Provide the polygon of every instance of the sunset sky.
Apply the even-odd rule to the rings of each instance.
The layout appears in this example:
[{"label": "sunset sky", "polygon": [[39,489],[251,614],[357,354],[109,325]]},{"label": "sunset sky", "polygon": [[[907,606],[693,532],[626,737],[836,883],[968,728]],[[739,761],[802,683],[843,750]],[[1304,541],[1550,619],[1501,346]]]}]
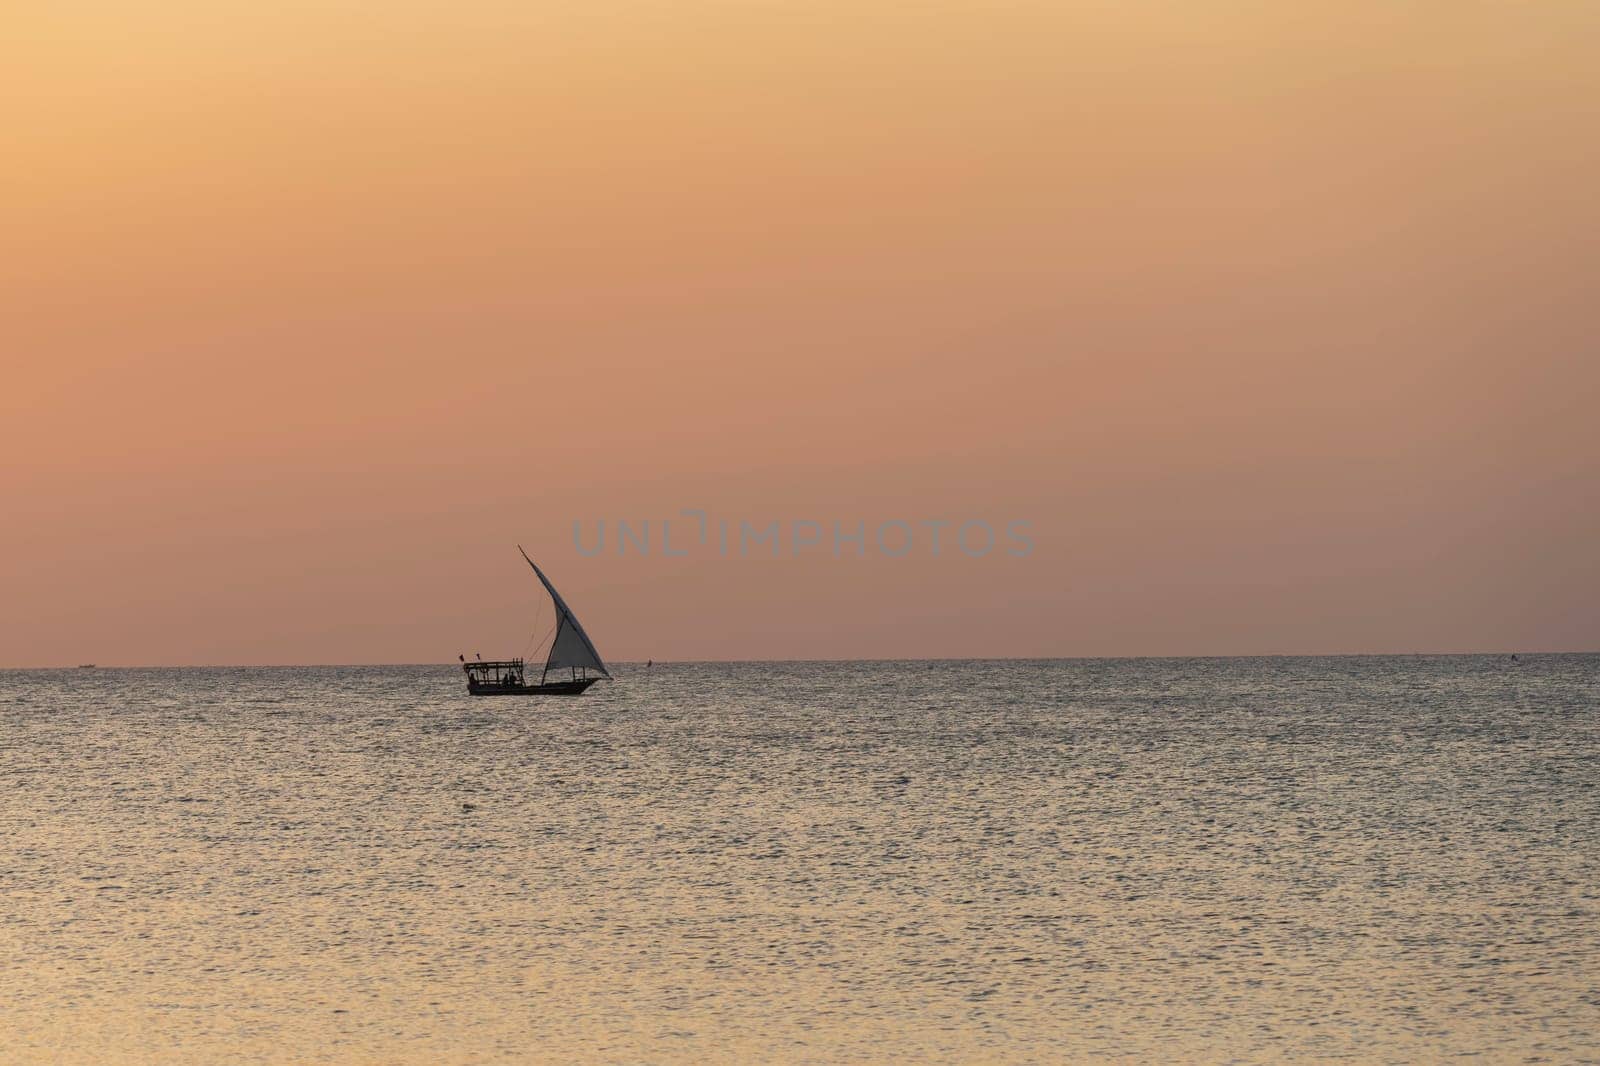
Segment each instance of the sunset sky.
[{"label": "sunset sky", "polygon": [[[274,5],[68,0],[0,12],[0,665],[415,662],[520,654],[550,609],[514,545],[543,565],[612,660],[1596,650],[1600,637],[1600,3],[1549,2],[795,3],[288,0]],[[580,554],[572,525],[670,519],[687,507],[737,522],[1027,521],[1032,553],[834,556],[828,544],[791,554]]]}]

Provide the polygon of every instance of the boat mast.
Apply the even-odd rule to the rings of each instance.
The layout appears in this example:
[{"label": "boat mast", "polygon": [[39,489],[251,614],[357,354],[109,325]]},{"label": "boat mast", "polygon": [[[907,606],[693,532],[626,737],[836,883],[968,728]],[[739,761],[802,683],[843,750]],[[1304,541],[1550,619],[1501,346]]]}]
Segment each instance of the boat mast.
[{"label": "boat mast", "polygon": [[[552,652],[559,639],[562,625],[564,621],[564,615],[561,606],[551,594],[552,606],[556,615],[556,624],[552,634],[551,647]],[[519,543],[518,548],[519,552],[537,576],[539,572],[537,568]],[[540,686],[544,684],[548,673],[549,659],[548,651],[541,672]]]}]

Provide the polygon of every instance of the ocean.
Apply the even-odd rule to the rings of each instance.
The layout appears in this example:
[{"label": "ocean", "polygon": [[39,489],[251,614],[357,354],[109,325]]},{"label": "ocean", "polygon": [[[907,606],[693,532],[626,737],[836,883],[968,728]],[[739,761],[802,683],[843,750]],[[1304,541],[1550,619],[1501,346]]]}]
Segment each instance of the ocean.
[{"label": "ocean", "polygon": [[6,1063],[983,1062],[1348,1060],[1352,1061],[1600,1062],[1600,655],[838,663],[624,664],[582,698],[468,698],[459,668],[445,666],[0,671],[0,1060]]}]

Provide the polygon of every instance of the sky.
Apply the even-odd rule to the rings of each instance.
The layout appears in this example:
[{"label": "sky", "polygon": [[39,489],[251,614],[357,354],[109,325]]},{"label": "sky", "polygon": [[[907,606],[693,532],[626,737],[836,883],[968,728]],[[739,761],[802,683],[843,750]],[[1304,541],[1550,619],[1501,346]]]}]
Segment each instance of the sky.
[{"label": "sky", "polygon": [[[1600,309],[1600,4],[1548,2],[831,2],[282,2],[66,0],[0,12],[0,665],[440,662],[523,653],[550,624],[550,606],[515,550],[522,543],[557,583],[607,658],[667,660],[1594,650],[1600,647]],[[616,547],[616,522],[651,526],[651,552]],[[738,530],[777,521],[781,542],[740,551]]]}]

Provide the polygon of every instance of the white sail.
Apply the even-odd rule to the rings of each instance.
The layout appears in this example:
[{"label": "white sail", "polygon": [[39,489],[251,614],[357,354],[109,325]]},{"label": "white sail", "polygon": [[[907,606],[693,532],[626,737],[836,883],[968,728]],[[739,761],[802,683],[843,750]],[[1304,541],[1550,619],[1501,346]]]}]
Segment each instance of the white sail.
[{"label": "white sail", "polygon": [[589,638],[575,616],[546,576],[519,546],[522,553],[552,598],[557,617],[557,628],[545,667],[546,671],[571,668],[578,668],[597,671],[607,678],[611,676]]}]

